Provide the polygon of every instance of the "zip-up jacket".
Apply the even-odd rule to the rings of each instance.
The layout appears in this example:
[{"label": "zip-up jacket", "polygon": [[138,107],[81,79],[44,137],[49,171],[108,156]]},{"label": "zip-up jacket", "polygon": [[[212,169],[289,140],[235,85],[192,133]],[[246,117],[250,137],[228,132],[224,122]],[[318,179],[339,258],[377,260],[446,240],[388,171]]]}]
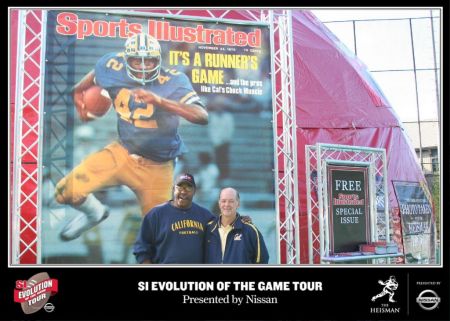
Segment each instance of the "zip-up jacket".
[{"label": "zip-up jacket", "polygon": [[222,258],[221,240],[219,232],[220,222],[220,217],[208,223],[206,232],[205,253],[205,263],[210,264],[267,264],[269,259],[269,255],[262,235],[259,231],[252,223],[243,223],[238,213],[235,220],[232,224],[232,228],[227,236],[225,250]]}]

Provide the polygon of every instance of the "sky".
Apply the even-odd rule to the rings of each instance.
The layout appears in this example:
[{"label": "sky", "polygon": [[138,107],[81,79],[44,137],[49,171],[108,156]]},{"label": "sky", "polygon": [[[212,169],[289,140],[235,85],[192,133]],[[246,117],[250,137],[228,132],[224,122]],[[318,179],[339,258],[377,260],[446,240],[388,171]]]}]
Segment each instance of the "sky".
[{"label": "sky", "polygon": [[[351,52],[356,53],[358,57],[366,66],[403,122],[415,122],[419,119],[424,120],[438,120],[439,101],[440,99],[435,88],[440,86],[439,79],[436,75],[435,69],[439,70],[440,62],[440,10],[433,10],[413,9],[409,10],[388,8],[383,10],[377,9],[352,10],[346,9],[327,9],[311,10],[347,47]],[[433,29],[431,23],[431,14],[433,17]],[[433,47],[433,30],[435,39]],[[418,90],[418,95],[416,95],[416,86]],[[436,87],[436,79],[438,79],[438,83]]]}]

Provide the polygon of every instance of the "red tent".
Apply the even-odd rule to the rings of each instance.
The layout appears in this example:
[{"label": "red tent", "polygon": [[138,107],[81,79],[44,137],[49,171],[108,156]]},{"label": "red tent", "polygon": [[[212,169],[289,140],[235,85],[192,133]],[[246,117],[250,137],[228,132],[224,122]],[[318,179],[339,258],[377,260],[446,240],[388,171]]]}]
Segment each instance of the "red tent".
[{"label": "red tent", "polygon": [[[297,146],[300,213],[301,263],[308,263],[307,216],[307,202],[305,166],[305,145],[314,145],[318,143],[324,143],[382,148],[386,149],[388,175],[388,191],[392,238],[400,245],[402,241],[399,208],[392,181],[411,181],[427,184],[415,152],[394,110],[361,61],[343,45],[337,37],[308,10],[293,10],[292,17],[294,65],[297,131]],[[241,18],[250,17],[246,12],[240,12]]]}]

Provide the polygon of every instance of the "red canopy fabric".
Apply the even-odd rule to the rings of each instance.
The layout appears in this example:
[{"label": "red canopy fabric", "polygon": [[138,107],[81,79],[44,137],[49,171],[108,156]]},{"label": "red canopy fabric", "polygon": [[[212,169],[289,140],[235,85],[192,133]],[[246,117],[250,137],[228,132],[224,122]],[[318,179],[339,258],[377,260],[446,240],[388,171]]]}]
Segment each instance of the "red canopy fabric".
[{"label": "red canopy fabric", "polygon": [[[403,181],[422,182],[426,187],[426,181],[415,152],[404,130],[398,117],[381,90],[371,76],[366,67],[336,36],[310,12],[305,10],[293,10],[292,15],[295,92],[296,106],[298,171],[300,211],[299,215],[300,227],[300,263],[308,263],[307,238],[307,205],[305,150],[305,145],[314,145],[318,143],[326,143],[369,147],[386,149],[389,208],[392,238],[401,246],[402,242],[400,216],[392,181]],[[241,11],[242,17],[250,17],[247,13]]]}]

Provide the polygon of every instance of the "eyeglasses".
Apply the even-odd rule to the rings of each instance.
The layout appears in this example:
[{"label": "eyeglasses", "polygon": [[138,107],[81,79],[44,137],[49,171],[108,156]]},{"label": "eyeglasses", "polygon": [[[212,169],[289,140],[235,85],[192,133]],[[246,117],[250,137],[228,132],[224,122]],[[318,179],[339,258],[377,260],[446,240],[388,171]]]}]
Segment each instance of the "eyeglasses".
[{"label": "eyeglasses", "polygon": [[181,186],[177,185],[174,187],[178,190],[183,190],[189,192],[193,191],[194,189],[194,187],[190,185],[183,185]]}]

